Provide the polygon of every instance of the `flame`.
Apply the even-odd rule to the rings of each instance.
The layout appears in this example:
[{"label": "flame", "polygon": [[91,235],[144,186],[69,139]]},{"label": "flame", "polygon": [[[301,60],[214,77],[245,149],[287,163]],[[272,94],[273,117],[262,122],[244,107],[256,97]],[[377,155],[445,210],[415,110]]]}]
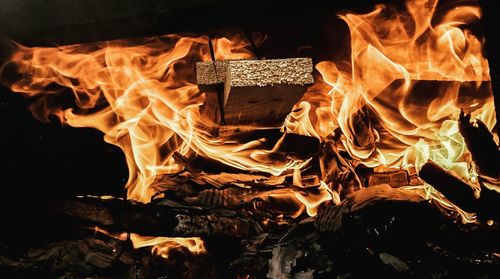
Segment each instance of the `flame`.
[{"label": "flame", "polygon": [[[365,14],[344,13],[339,16],[349,26],[351,55],[348,61],[322,61],[315,66],[321,76],[305,95],[287,121],[288,131],[325,139],[334,136],[337,129],[341,132],[339,149],[347,151],[354,159],[370,167],[382,166],[408,168],[414,167],[418,169],[429,159],[450,170],[464,179],[476,183],[476,174],[464,141],[458,130],[457,120],[461,109],[471,112],[473,116],[484,121],[491,130],[496,123],[491,92],[488,62],[482,55],[482,40],[474,34],[468,26],[478,22],[482,13],[477,6],[458,4],[444,12],[438,5],[438,0],[408,0],[405,12],[390,5],[378,5],[372,12]],[[444,207],[457,209],[466,221],[474,221],[474,216],[459,209],[426,184],[426,197],[436,199]]]},{"label": "flame", "polygon": [[166,259],[168,258],[169,252],[176,248],[185,247],[193,254],[200,254],[205,252],[204,242],[199,238],[195,237],[191,238],[171,237],[149,237],[143,236],[136,234],[131,234],[130,237],[135,248],[139,248],[144,247],[153,246],[152,253],[153,253]]},{"label": "flame", "polygon": [[188,238],[178,237],[158,237],[144,236],[134,233],[128,233],[124,232],[120,233],[113,233],[96,226],[92,228],[96,233],[100,233],[105,235],[122,241],[126,241],[130,238],[133,244],[134,248],[140,248],[145,247],[152,246],[152,253],[167,259],[169,252],[177,248],[184,247],[188,249],[191,253],[196,254],[202,254],[206,252],[203,241],[199,238],[195,237]]},{"label": "flame", "polygon": [[[335,128],[340,128],[343,136],[343,146],[350,154],[365,164],[372,167],[397,163],[405,155],[410,156],[408,149],[417,144],[420,140],[439,141],[442,134],[456,126],[446,120],[454,121],[465,104],[459,103],[460,82],[473,82],[476,88],[480,88],[481,82],[489,80],[487,60],[482,56],[480,41],[467,30],[459,29],[469,18],[478,19],[480,14],[477,7],[465,6],[452,9],[435,23],[434,14],[438,1],[425,1],[407,1],[407,14],[403,14],[399,11],[391,11],[391,6],[380,5],[372,12],[364,15],[346,14],[340,16],[349,26],[351,37],[351,59],[348,63],[321,62],[315,68],[321,73],[324,86],[329,89],[325,94],[331,99],[323,101],[329,107],[322,105],[315,110],[316,118],[321,120],[316,123],[315,131],[320,131],[319,136],[325,139]],[[381,126],[374,130],[374,145],[361,145],[357,143],[356,118],[362,109],[369,110]],[[492,106],[476,107],[480,104],[491,103],[491,92],[486,91],[474,98],[476,111],[485,112],[491,115],[493,111]],[[434,83],[439,90],[432,94],[418,90],[418,81]],[[463,140],[454,148],[464,149]],[[301,125],[302,130],[309,130],[308,125]],[[398,17],[387,17],[388,14],[398,14]],[[292,130],[296,132],[302,132],[297,129]]]},{"label": "flame", "polygon": [[[353,159],[369,167],[385,166],[418,169],[428,158],[468,180],[474,181],[476,175],[462,137],[458,132],[456,119],[463,108],[484,121],[490,129],[495,125],[488,62],[482,55],[482,40],[467,27],[479,20],[482,13],[477,6],[457,4],[451,9],[443,11],[436,0],[408,0],[404,12],[390,5],[378,5],[372,12],[364,14],[344,13],[339,16],[350,29],[350,57],[343,61],[322,61],[315,66],[320,75],[288,117],[283,127],[285,131],[329,140],[336,137],[340,139],[338,149],[347,152]],[[32,108],[34,115],[43,121],[54,115],[63,123],[76,127],[90,127],[103,131],[106,142],[119,146],[125,154],[129,171],[128,198],[147,203],[156,192],[150,185],[161,175],[176,173],[183,168],[173,160],[172,154],[176,151],[184,155],[192,151],[236,168],[278,175],[286,171],[294,171],[294,185],[300,187],[301,169],[308,163],[286,158],[278,161],[271,155],[276,148],[264,148],[262,141],[239,142],[213,137],[206,131],[200,108],[205,103],[205,95],[199,91],[194,79],[194,61],[210,61],[207,37],[168,35],[160,37],[135,39],[56,47],[24,47],[19,45],[7,64],[0,69],[1,73],[16,72],[18,77],[8,85],[13,91],[37,98]],[[221,60],[251,58],[249,46],[241,37],[235,35],[214,40],[216,58]],[[316,193],[306,195],[293,190],[291,195],[304,205],[309,215],[315,215],[318,207],[329,199],[338,204],[340,196],[322,180]],[[146,238],[137,236],[133,238],[135,246],[156,245],[155,252],[166,256],[170,246],[159,244],[176,242],[187,246],[192,252],[204,250],[200,239]],[[52,100],[67,94],[73,94],[75,105],[65,106]],[[444,197],[430,194],[444,206],[455,208]],[[464,98],[463,90],[473,91],[474,95]]]},{"label": "flame", "polygon": [[[125,153],[129,169],[129,178],[126,185],[129,198],[148,203],[155,192],[150,186],[158,176],[177,172],[182,169],[171,156],[175,150],[185,155],[190,150],[240,169],[260,171],[277,175],[284,171],[302,165],[297,160],[274,161],[269,156],[274,149],[265,149],[259,140],[243,143],[233,142],[211,137],[206,131],[199,107],[204,104],[205,95],[200,93],[194,81],[193,62],[210,59],[207,38],[172,35],[143,39],[136,42],[124,40],[84,45],[76,45],[48,48],[28,48],[20,46],[2,70],[6,71],[12,65],[22,77],[11,84],[11,90],[31,96],[41,96],[32,108],[33,113],[40,119],[46,119],[51,115],[57,116],[61,122],[76,127],[92,127],[104,132],[106,142],[119,146]],[[251,57],[245,41],[236,36],[230,39],[224,38],[215,40],[216,57],[220,59],[239,59]],[[69,88],[75,99],[76,108],[64,108],[59,105],[52,106],[51,95],[65,95],[64,88]]]},{"label": "flame", "polygon": [[306,211],[309,216],[316,216],[319,206],[323,204],[324,202],[332,200],[336,200],[336,193],[331,190],[326,184],[326,183],[322,181],[316,192],[314,193],[303,194],[299,192],[295,192],[296,198],[306,207]]},{"label": "flame", "polygon": [[[155,192],[150,186],[159,175],[178,172],[181,168],[171,156],[175,150],[185,155],[190,149],[236,167],[278,173],[294,164],[289,162],[273,165],[258,160],[265,160],[266,150],[259,149],[259,142],[245,145],[212,139],[202,128],[203,120],[198,109],[204,102],[205,96],[199,92],[194,81],[193,63],[197,61],[210,59],[207,37],[169,35],[160,37],[131,40],[121,40],[82,45],[74,45],[58,47],[37,47],[29,48],[19,45],[7,64],[2,66],[2,73],[13,71],[20,74],[19,78],[10,84],[11,90],[30,96],[39,97],[31,108],[34,115],[41,120],[47,120],[51,116],[56,116],[62,123],[77,127],[91,127],[102,131],[106,142],[119,146],[125,154],[129,171],[129,178],[127,184],[128,198],[147,203]],[[230,39],[222,38],[213,40],[217,59],[239,59],[251,57],[246,44],[238,35]],[[155,244],[162,242],[189,244],[194,241],[196,247],[202,250],[201,240],[161,238],[144,240],[135,236],[134,245]],[[66,95],[69,91],[74,97],[75,107],[62,107],[61,103],[54,103],[50,98]],[[164,246],[157,249],[162,255],[166,251]]]}]

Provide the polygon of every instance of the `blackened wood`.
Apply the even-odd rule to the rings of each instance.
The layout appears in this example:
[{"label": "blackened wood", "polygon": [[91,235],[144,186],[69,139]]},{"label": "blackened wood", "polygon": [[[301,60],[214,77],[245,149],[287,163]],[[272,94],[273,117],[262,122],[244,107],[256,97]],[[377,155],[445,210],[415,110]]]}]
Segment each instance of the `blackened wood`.
[{"label": "blackened wood", "polygon": [[318,138],[289,133],[284,133],[284,134],[280,132],[280,134],[275,134],[274,136],[270,136],[269,139],[271,144],[275,143],[282,139],[282,140],[279,144],[277,151],[282,152],[289,154],[293,154],[305,156],[311,156],[317,154],[319,150],[320,142]]},{"label": "blackened wood", "polygon": [[500,25],[500,21],[496,7],[495,2],[487,0],[479,0],[482,10],[482,18],[483,28],[485,35],[485,41],[484,45],[485,53],[489,63],[489,71],[491,79],[491,84],[494,97],[494,101],[496,113],[497,133],[500,135],[500,59],[500,43],[497,38],[498,34],[498,28]]},{"label": "blackened wood", "polygon": [[439,191],[458,207],[470,212],[476,212],[481,220],[490,219],[500,220],[500,193],[482,186],[480,192],[476,194],[472,186],[468,184],[445,169],[433,162],[429,160],[422,168],[419,174],[420,177]]},{"label": "blackened wood", "polygon": [[354,130],[354,144],[359,147],[364,148],[374,148],[376,140],[375,131],[372,126],[372,120],[370,117],[370,110],[364,107],[358,111],[352,118],[352,126]]},{"label": "blackened wood", "polygon": [[[241,143],[245,143],[256,140],[260,141],[260,145],[255,149],[262,149],[274,151],[268,155],[276,159],[280,158],[289,160],[285,158],[303,159],[307,159],[318,154],[320,147],[320,142],[318,138],[282,132],[278,129],[260,129],[244,131],[238,130],[226,129],[223,131],[219,130],[218,133],[224,133],[224,135],[217,135],[228,141],[236,141]],[[252,170],[241,170],[212,159],[200,155],[184,156],[174,151],[173,156],[176,162],[184,166],[192,173],[203,171],[210,173],[230,172],[231,173],[248,173]]]},{"label": "blackened wood", "polygon": [[486,126],[481,120],[477,119],[475,126],[470,122],[471,118],[470,114],[466,114],[462,112],[459,119],[459,130],[464,139],[468,149],[470,151],[473,160],[476,165],[478,173],[494,179],[500,179],[500,152],[498,147],[494,140],[492,135]]},{"label": "blackened wood", "polygon": [[435,163],[429,160],[426,164],[424,164],[419,173],[420,178],[421,178],[439,191],[452,202],[466,211],[473,212],[478,208],[478,200],[475,196],[473,187],[468,184],[461,179]]},{"label": "blackened wood", "polygon": [[238,127],[230,128],[232,127],[224,127],[219,130],[219,136],[223,137],[227,140],[233,140],[245,143],[254,140],[262,140],[263,148],[272,149],[282,138],[282,140],[277,151],[286,152],[304,155],[304,156],[317,154],[319,150],[320,142],[318,138],[295,134],[282,132],[280,128],[266,129],[255,129],[255,128],[246,130]]},{"label": "blackened wood", "polygon": [[413,191],[394,188],[390,187],[387,183],[362,189],[347,195],[344,201],[337,205],[329,206],[322,210],[321,210],[316,219],[315,224],[317,228],[320,232],[335,231],[341,228],[343,224],[343,218],[345,214],[353,214],[356,212],[369,207],[383,204],[400,203],[410,204],[424,202],[424,199],[420,195]]},{"label": "blackened wood", "polygon": [[65,201],[55,202],[51,205],[54,212],[90,222],[101,227],[115,231],[122,231],[133,232],[145,235],[180,237],[209,236],[223,236],[244,237],[249,235],[252,231],[251,220],[242,218],[226,212],[226,214],[220,212],[214,213],[202,210],[198,207],[182,208],[174,208],[162,205],[134,203],[127,201],[116,199],[104,199],[92,197],[86,197]]}]

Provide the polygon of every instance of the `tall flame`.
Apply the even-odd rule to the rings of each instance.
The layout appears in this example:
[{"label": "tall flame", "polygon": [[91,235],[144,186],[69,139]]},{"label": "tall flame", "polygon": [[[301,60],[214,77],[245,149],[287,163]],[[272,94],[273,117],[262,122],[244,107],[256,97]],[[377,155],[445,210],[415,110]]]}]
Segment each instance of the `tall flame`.
[{"label": "tall flame", "polygon": [[[480,9],[476,6],[458,4],[447,11],[438,10],[438,0],[408,0],[405,13],[388,5],[378,5],[372,12],[365,14],[344,13],[339,16],[349,26],[351,54],[349,61],[323,61],[315,66],[322,78],[309,89],[302,101],[296,105],[296,112],[290,115],[287,126],[290,131],[326,139],[334,135],[331,131],[340,130],[342,143],[339,148],[346,150],[351,156],[369,167],[386,166],[420,168],[429,158],[465,179],[475,182],[475,172],[463,139],[458,130],[457,120],[461,109],[472,112],[473,117],[484,120],[491,131],[495,123],[488,64],[482,53],[482,42],[468,27],[480,19]],[[453,207],[444,197],[433,195],[448,208]],[[472,216],[464,216],[469,220],[473,220]]]},{"label": "tall flame", "polygon": [[[109,42],[44,48],[40,47],[28,48],[19,45],[9,62],[2,67],[3,73],[12,70],[22,75],[10,85],[12,90],[31,96],[41,96],[32,107],[33,115],[42,120],[47,120],[50,115],[56,115],[61,122],[76,127],[91,127],[102,131],[106,142],[119,146],[125,154],[129,171],[129,178],[127,184],[128,198],[147,203],[155,192],[150,186],[159,175],[178,172],[182,168],[175,163],[171,155],[175,150],[184,154],[191,149],[224,162],[244,167],[277,172],[286,167],[286,162],[282,165],[270,166],[252,158],[252,154],[266,152],[258,149],[258,144],[248,147],[233,143],[223,144],[209,137],[201,127],[203,120],[198,109],[204,102],[205,96],[199,92],[194,81],[193,62],[210,59],[207,38],[186,36],[170,35],[161,37],[132,40],[120,40]],[[243,59],[251,56],[243,40],[236,36],[230,39],[224,38],[215,40],[216,59]],[[76,107],[64,108],[59,103],[53,104],[50,98],[54,95],[65,95],[68,87],[74,96]],[[204,249],[199,239],[168,239],[169,243],[175,242],[195,249]],[[145,239],[136,237],[132,239],[138,247],[147,244],[159,244],[158,249],[165,252],[165,246],[159,246],[165,239]]]},{"label": "tall flame", "polygon": [[[317,120],[313,133],[307,124],[291,130],[327,138],[335,128],[340,128],[344,136],[343,143],[345,149],[353,156],[369,166],[388,165],[400,160],[407,152],[408,147],[415,145],[420,140],[440,141],[438,131],[445,129],[440,127],[444,121],[457,119],[461,109],[472,110],[477,109],[475,114],[487,114],[490,120],[494,112],[491,106],[482,106],[486,103],[491,103],[491,94],[488,87],[481,88],[481,83],[490,79],[487,60],[482,56],[481,41],[468,30],[460,28],[480,18],[479,8],[472,6],[461,6],[451,10],[441,17],[434,16],[438,0],[407,1],[407,14],[392,10],[391,6],[380,5],[371,13],[360,15],[347,13],[340,16],[349,26],[351,38],[351,60],[338,63],[327,61],[319,63],[315,68],[321,73],[324,88],[312,87],[304,100],[312,99],[318,106],[313,112]],[[373,113],[381,127],[374,131],[376,144],[364,146],[356,142],[358,134],[355,115],[365,108]],[[479,89],[476,96],[472,96],[474,102],[461,103],[460,96],[461,85],[465,86],[469,84]],[[442,81],[433,83],[438,89],[418,88],[418,81]],[[304,122],[304,115],[297,117],[295,125]],[[310,111],[309,104],[300,103],[299,107]],[[459,148],[464,149],[463,140]],[[317,94],[323,94],[323,101]],[[489,121],[490,129],[494,123]],[[448,124],[448,129],[454,126]]]},{"label": "tall flame", "polygon": [[[130,174],[127,184],[129,198],[147,203],[154,193],[150,186],[158,176],[179,171],[181,167],[176,164],[171,155],[175,151],[185,154],[190,150],[238,168],[278,174],[297,165],[296,161],[273,161],[266,156],[273,150],[262,148],[263,144],[257,140],[242,144],[211,137],[204,128],[205,121],[199,111],[200,106],[204,104],[205,95],[200,93],[194,81],[193,62],[203,60],[210,60],[207,38],[170,35],[157,38],[144,39],[134,42],[123,40],[85,45],[76,45],[48,48],[28,48],[20,46],[11,59],[10,65],[14,65],[22,77],[11,85],[11,90],[33,96],[43,94],[47,96],[65,93],[60,86],[54,88],[54,84],[69,88],[74,95],[77,108],[64,108],[52,106],[49,98],[39,98],[32,111],[41,119],[45,119],[50,115],[56,115],[61,121],[75,127],[92,127],[104,132],[106,141],[120,147],[125,152]],[[216,58],[221,59],[240,59],[251,57],[244,41],[235,36],[231,39],[223,38],[215,40]]]}]

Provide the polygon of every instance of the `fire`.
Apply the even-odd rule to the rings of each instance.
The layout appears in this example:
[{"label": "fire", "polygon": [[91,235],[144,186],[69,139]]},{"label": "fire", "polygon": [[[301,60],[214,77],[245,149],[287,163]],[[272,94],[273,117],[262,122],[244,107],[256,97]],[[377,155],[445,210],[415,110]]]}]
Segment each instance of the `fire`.
[{"label": "fire", "polygon": [[[207,38],[171,35],[157,38],[147,38],[136,41],[122,40],[94,44],[44,48],[27,48],[19,45],[8,63],[2,67],[3,73],[13,69],[23,76],[9,85],[12,90],[30,96],[42,96],[32,107],[33,114],[40,120],[47,120],[50,115],[56,115],[62,123],[77,127],[93,127],[103,132],[105,141],[120,147],[125,154],[129,170],[129,178],[127,184],[128,198],[147,203],[155,192],[150,186],[159,175],[178,172],[182,168],[170,157],[175,150],[184,155],[191,149],[224,162],[242,167],[252,168],[251,154],[262,150],[231,143],[224,144],[207,136],[201,125],[204,120],[200,117],[199,108],[204,102],[204,96],[197,90],[191,65],[196,61],[210,59]],[[232,39],[224,38],[214,40],[217,59],[243,59],[251,56],[243,40],[236,36]],[[66,94],[68,87],[75,100],[75,107],[65,108],[50,104],[49,98],[53,95]],[[156,245],[163,241],[134,238],[135,244],[140,246],[142,242]],[[269,172],[278,171],[286,166],[269,166]],[[175,242],[189,245],[191,240],[168,239]],[[267,166],[255,162],[255,168],[266,170]],[[203,245],[195,244],[197,248],[203,250]]]},{"label": "fire", "polygon": [[204,253],[205,249],[203,241],[199,238],[184,238],[176,237],[178,238],[166,237],[146,237],[135,234],[131,234],[130,237],[134,244],[134,248],[138,248],[150,246],[153,246],[152,252],[164,258],[168,258],[169,252],[173,249],[180,247],[186,247],[191,253],[196,254]]},{"label": "fire", "polygon": [[[402,12],[389,5],[378,5],[372,12],[365,14],[344,13],[339,16],[349,26],[351,55],[349,61],[323,61],[316,65],[319,76],[286,120],[282,130],[314,137],[326,141],[340,135],[339,150],[347,151],[353,159],[369,167],[419,167],[429,159],[473,182],[476,175],[462,137],[458,132],[456,120],[461,109],[472,112],[473,116],[482,119],[491,130],[495,122],[491,92],[488,86],[489,74],[488,62],[482,55],[482,41],[467,26],[479,20],[481,13],[477,6],[459,5],[446,11],[438,11],[438,0],[412,0],[406,2],[406,11]],[[90,127],[103,131],[105,141],[120,147],[125,154],[129,170],[128,198],[147,203],[156,192],[151,186],[159,176],[179,172],[183,168],[175,162],[172,155],[175,151],[185,155],[192,151],[236,168],[262,172],[274,175],[295,171],[294,184],[300,184],[300,171],[309,161],[301,162],[291,159],[276,162],[270,154],[276,149],[264,148],[260,141],[238,142],[212,137],[206,130],[200,109],[205,101],[205,95],[200,93],[194,79],[194,62],[211,60],[207,38],[188,35],[168,35],[159,37],[54,47],[25,47],[18,45],[9,62],[2,66],[1,73],[15,72],[19,75],[9,85],[12,90],[31,97],[38,97],[32,108],[34,115],[43,121],[54,115],[63,123],[75,127]],[[252,58],[248,43],[240,36],[214,39],[217,60]],[[308,215],[315,215],[318,206],[329,199],[339,203],[339,196],[322,180],[315,194],[304,195],[297,191],[290,195],[304,204]],[[200,239],[145,238],[133,237],[136,247],[174,241],[198,252],[205,250]],[[51,102],[51,96],[69,94],[74,96],[74,106],[67,107]],[[166,255],[170,246],[159,245],[155,249],[159,254]],[[455,207],[440,196],[432,195],[448,207]],[[473,91],[477,95],[464,97],[463,90]]]},{"label": "fire", "polygon": [[[242,144],[213,138],[205,131],[203,124],[207,121],[200,115],[199,108],[203,105],[205,96],[199,92],[194,80],[193,63],[202,60],[210,60],[207,37],[184,37],[170,35],[158,38],[145,39],[135,42],[124,40],[86,45],[77,45],[49,48],[27,48],[20,46],[11,58],[11,62],[3,67],[15,66],[17,72],[24,76],[10,85],[12,90],[31,96],[65,94],[64,88],[69,88],[74,95],[76,108],[64,108],[49,105],[49,98],[42,98],[32,107],[33,113],[40,119],[45,120],[51,115],[57,116],[61,122],[76,127],[92,127],[104,132],[106,142],[119,146],[125,152],[130,174],[127,184],[128,198],[147,203],[155,192],[149,187],[160,175],[178,172],[181,167],[177,165],[171,156],[175,150],[184,155],[190,150],[241,169],[248,169],[278,174],[297,165],[295,161],[273,162],[266,156],[273,151],[260,148],[262,144],[258,140]],[[237,36],[230,40],[226,38],[215,40],[216,58],[239,59],[251,57],[251,53],[245,48],[246,43]],[[52,85],[60,85],[55,89],[50,89]]]},{"label": "fire", "polygon": [[[389,5],[378,5],[372,12],[365,14],[344,13],[339,16],[349,26],[351,54],[350,61],[323,61],[315,66],[322,78],[306,94],[301,103],[295,107],[301,112],[292,114],[286,126],[291,131],[324,139],[333,136],[332,132],[340,128],[342,144],[338,148],[345,150],[361,163],[371,167],[383,166],[407,168],[415,166],[418,170],[429,158],[467,180],[475,182],[476,174],[463,139],[458,130],[457,120],[461,109],[471,112],[473,116],[484,121],[491,131],[495,123],[494,111],[491,92],[488,62],[482,55],[482,42],[467,26],[479,20],[481,13],[477,6],[459,5],[446,11],[437,13],[438,0],[411,0],[406,2],[406,11],[402,12]],[[432,196],[448,208],[457,208],[443,197],[431,190],[427,184],[427,198]],[[367,114],[376,126],[359,126],[367,123],[358,120]],[[462,91],[472,87],[474,95],[464,98]],[[462,213],[466,220],[474,220],[471,214]],[[360,132],[372,129],[372,134],[364,136]]]}]

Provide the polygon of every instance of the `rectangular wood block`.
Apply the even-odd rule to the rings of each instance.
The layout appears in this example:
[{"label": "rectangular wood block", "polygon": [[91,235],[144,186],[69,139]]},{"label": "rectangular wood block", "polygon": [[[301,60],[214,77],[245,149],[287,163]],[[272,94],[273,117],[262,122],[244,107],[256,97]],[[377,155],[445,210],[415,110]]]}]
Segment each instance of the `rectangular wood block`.
[{"label": "rectangular wood block", "polygon": [[281,126],[285,118],[291,111],[294,105],[299,101],[306,90],[306,85],[313,83],[312,71],[313,69],[312,60],[307,58],[292,58],[288,59],[258,60],[251,60],[229,61],[224,89],[224,105],[225,119],[227,124],[249,124],[259,126]]},{"label": "rectangular wood block", "polygon": [[312,71],[313,67],[311,58],[290,58],[286,59],[250,60],[235,60],[197,63],[197,79],[200,89],[207,94],[207,103],[204,109],[217,124],[220,117],[217,112],[218,105],[215,101],[217,92],[216,85],[224,81],[224,106],[225,122],[229,125],[253,125],[259,127],[279,127],[306,90],[306,86],[313,83]]}]

